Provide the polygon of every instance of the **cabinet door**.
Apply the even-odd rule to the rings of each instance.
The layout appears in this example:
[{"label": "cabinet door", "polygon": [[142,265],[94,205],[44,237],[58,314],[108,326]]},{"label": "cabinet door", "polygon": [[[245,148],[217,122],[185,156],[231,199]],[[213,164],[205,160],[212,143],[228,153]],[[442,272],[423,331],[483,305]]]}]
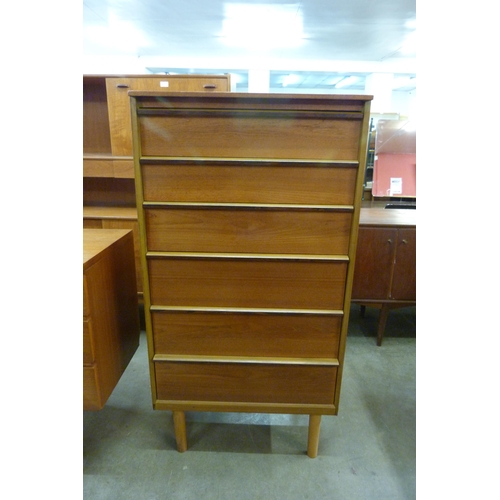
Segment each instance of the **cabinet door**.
[{"label": "cabinet door", "polygon": [[106,78],[106,86],[110,127],[112,156],[133,156],[130,102],[128,92],[132,90],[145,91],[203,91],[207,92],[220,91],[229,91],[229,80],[226,76],[214,77],[207,76],[200,77],[196,76],[176,77],[165,75],[165,77],[137,78]]},{"label": "cabinet door", "polygon": [[360,227],[359,231],[353,285],[352,299],[369,299],[374,300],[378,299],[383,300],[389,298],[391,287],[391,273],[396,245],[397,235],[397,229],[383,228]]},{"label": "cabinet door", "polygon": [[395,260],[391,298],[395,300],[416,300],[416,229],[400,229],[398,233],[397,248]]}]

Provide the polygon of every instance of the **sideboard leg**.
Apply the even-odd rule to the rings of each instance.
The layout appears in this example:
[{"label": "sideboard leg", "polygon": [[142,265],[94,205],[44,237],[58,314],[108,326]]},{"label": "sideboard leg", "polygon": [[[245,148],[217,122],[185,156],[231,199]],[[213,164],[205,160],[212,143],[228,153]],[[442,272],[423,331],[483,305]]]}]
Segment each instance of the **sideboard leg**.
[{"label": "sideboard leg", "polygon": [[185,452],[187,449],[187,439],[186,428],[185,411],[173,411],[174,430],[177,444],[177,448],[178,452]]},{"label": "sideboard leg", "polygon": [[389,308],[390,309],[388,304],[383,304],[380,311],[379,316],[378,324],[377,341],[377,346],[381,346],[385,330],[387,320],[389,312]]},{"label": "sideboard leg", "polygon": [[307,455],[311,458],[316,458],[318,452],[319,438],[320,431],[321,415],[309,415],[308,443]]}]

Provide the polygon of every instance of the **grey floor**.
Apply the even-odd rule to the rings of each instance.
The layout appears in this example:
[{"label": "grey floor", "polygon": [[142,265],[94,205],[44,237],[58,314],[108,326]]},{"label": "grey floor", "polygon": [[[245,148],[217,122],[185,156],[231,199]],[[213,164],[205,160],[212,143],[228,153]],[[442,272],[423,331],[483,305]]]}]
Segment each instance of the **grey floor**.
[{"label": "grey floor", "polygon": [[395,310],[390,313],[382,347],[376,347],[376,330],[378,310],[367,308],[364,319],[359,316],[359,306],[352,306],[342,389],[338,416],[326,416],[322,418],[318,457],[312,460],[306,456],[308,418],[303,416],[209,413],[187,413],[188,451],[182,454],[176,451],[171,412],[152,411],[145,333],[141,334],[140,346],[103,410],[83,413],[83,495],[84,499],[141,500],[171,499],[214,500],[276,499],[399,500],[416,498],[416,311],[414,307]]}]

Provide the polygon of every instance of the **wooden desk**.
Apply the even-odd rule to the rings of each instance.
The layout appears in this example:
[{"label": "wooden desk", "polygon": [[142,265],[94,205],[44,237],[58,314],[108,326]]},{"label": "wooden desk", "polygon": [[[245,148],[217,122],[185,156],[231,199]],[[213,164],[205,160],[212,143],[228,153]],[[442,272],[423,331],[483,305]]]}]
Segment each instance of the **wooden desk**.
[{"label": "wooden desk", "polygon": [[388,209],[373,206],[368,208],[361,208],[357,250],[352,293],[352,302],[361,304],[363,313],[365,306],[380,307],[380,312],[377,336],[377,345],[381,346],[388,314],[391,308],[410,306],[416,304],[416,210],[410,209]]},{"label": "wooden desk", "polygon": [[98,410],[102,409],[139,345],[140,329],[134,257],[134,249],[132,231],[126,230],[83,229],[83,406],[83,410]]}]

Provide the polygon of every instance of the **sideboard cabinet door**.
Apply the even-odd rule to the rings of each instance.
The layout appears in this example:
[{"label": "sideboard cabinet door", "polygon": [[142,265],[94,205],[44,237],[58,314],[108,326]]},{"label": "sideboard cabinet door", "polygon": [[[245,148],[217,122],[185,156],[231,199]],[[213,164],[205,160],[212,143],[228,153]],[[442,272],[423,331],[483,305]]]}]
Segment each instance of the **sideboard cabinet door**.
[{"label": "sideboard cabinet door", "polygon": [[416,231],[414,228],[408,229],[398,229],[397,249],[394,264],[393,280],[391,294],[391,299],[398,300],[416,300]]},{"label": "sideboard cabinet door", "polygon": [[352,297],[355,299],[378,299],[382,300],[386,299],[390,296],[391,288],[391,272],[394,255],[397,236],[397,230],[388,228],[376,228],[360,227],[359,230],[353,286]]}]

